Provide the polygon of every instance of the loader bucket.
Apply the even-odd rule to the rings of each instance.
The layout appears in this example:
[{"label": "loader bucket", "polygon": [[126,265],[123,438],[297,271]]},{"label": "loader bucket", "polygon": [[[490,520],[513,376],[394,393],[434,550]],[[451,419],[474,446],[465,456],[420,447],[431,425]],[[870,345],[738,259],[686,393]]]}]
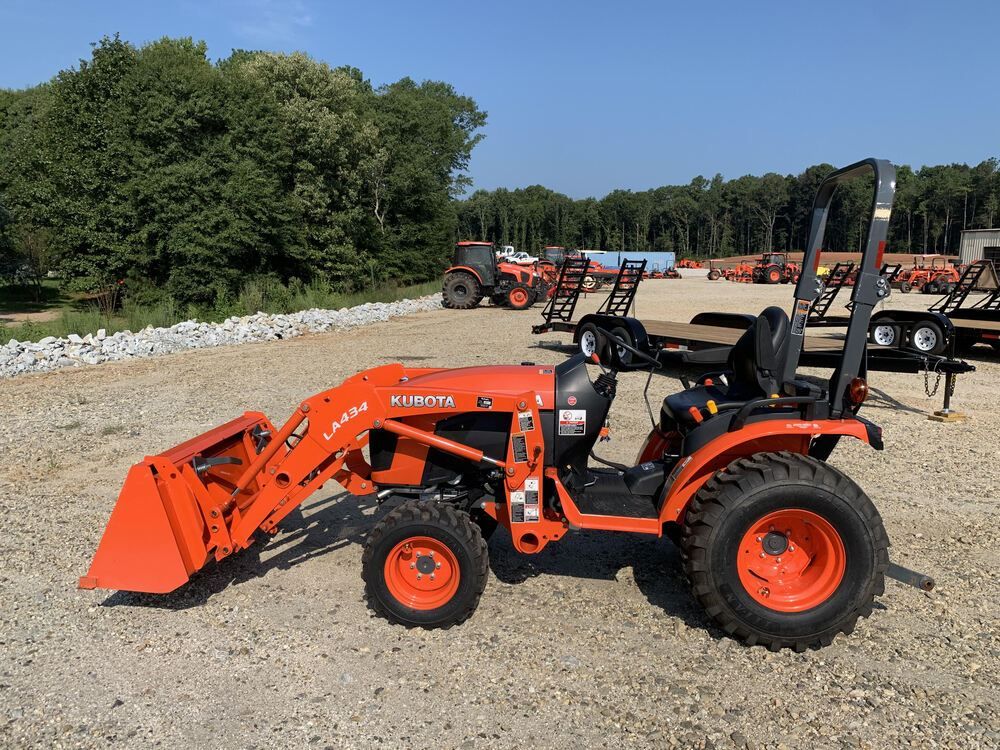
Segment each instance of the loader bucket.
[{"label": "loader bucket", "polygon": [[79,587],[85,589],[101,588],[153,593],[167,593],[180,587],[214,555],[220,559],[233,551],[228,531],[233,515],[239,513],[239,501],[257,491],[255,480],[234,498],[232,494],[238,479],[274,433],[273,426],[262,413],[248,412],[244,416],[220,426],[159,455],[148,457],[131,468],[87,574],[79,579]]}]

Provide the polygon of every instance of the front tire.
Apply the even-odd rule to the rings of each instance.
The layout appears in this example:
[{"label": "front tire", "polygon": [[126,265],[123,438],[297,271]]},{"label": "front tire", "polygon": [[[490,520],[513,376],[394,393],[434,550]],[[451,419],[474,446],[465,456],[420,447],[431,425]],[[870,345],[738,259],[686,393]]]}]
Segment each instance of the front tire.
[{"label": "front tire", "polygon": [[524,310],[530,308],[534,301],[534,291],[524,283],[514,283],[506,293],[506,302],[507,306],[514,310]]},{"label": "front tire", "polygon": [[467,515],[446,504],[413,500],[402,504],[387,514],[373,529],[369,535],[362,558],[362,575],[370,609],[391,622],[409,627],[446,628],[464,621],[475,611],[486,584],[488,573],[488,551],[479,528]]},{"label": "front tire", "polygon": [[838,633],[852,633],[858,618],[870,616],[875,597],[884,592],[884,573],[888,566],[888,539],[878,511],[862,490],[844,474],[819,460],[788,452],[756,454],[748,459],[739,459],[712,477],[696,495],[686,514],[681,545],[684,565],[695,595],[711,618],[729,635],[749,645],[763,645],[775,651],[788,647],[798,651],[829,645]]}]

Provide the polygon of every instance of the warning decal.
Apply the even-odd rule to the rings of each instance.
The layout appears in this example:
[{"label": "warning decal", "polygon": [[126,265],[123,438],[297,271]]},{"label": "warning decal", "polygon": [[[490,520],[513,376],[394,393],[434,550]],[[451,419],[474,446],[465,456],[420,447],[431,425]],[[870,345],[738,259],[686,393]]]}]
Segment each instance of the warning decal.
[{"label": "warning decal", "polygon": [[525,481],[522,490],[512,491],[510,495],[510,520],[515,523],[532,522],[538,522],[540,518],[539,496],[538,492],[539,480],[535,478],[530,478]]},{"label": "warning decal", "polygon": [[533,416],[531,411],[522,411],[518,413],[519,425],[519,429],[524,432],[534,430]]},{"label": "warning decal", "polygon": [[559,411],[558,435],[584,435],[586,432],[586,410],[582,410],[565,409]]},{"label": "warning decal", "polygon": [[528,460],[528,454],[525,435],[523,433],[519,433],[512,436],[512,444],[514,457],[514,461],[518,463],[526,463]]}]

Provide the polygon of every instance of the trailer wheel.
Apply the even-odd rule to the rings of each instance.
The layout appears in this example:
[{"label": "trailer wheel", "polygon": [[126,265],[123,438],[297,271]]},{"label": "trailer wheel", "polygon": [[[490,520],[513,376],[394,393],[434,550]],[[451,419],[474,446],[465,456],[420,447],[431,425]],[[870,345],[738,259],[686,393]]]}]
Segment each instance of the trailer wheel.
[{"label": "trailer wheel", "polygon": [[857,485],[838,470],[818,460],[790,452],[756,454],[734,462],[711,478],[696,495],[685,516],[681,555],[695,595],[711,618],[729,635],[749,645],[763,645],[775,651],[788,647],[798,651],[829,645],[838,633],[851,633],[858,618],[870,616],[875,598],[884,592],[884,573],[888,566],[888,539],[877,509]]},{"label": "trailer wheel", "polygon": [[869,330],[869,338],[870,342],[879,346],[888,347],[893,347],[898,345],[901,337],[901,330],[898,324],[890,317],[881,317],[873,321]]},{"label": "trailer wheel", "polygon": [[592,323],[586,323],[579,329],[578,340],[579,347],[582,354],[589,359],[596,353],[601,357],[606,345],[606,338],[598,327]]},{"label": "trailer wheel", "polygon": [[928,320],[917,323],[910,329],[908,343],[909,347],[925,354],[939,354],[944,351],[946,344],[944,333],[940,326],[936,323]]},{"label": "trailer wheel", "polygon": [[445,277],[442,289],[443,306],[450,309],[470,309],[477,306],[481,300],[482,296],[478,282],[475,277],[467,273],[459,272],[452,272]]},{"label": "trailer wheel", "polygon": [[373,611],[391,622],[409,627],[446,628],[464,621],[475,611],[486,584],[488,571],[488,551],[479,528],[468,516],[449,505],[425,501],[411,500],[392,510],[374,527],[369,535],[362,558],[362,576],[369,605]]},{"label": "trailer wheel", "polygon": [[[609,345],[613,345],[615,350],[615,355],[622,366],[628,366],[632,364],[633,354],[625,348],[613,343],[610,339],[608,341]],[[629,330],[622,326],[618,326],[611,330],[611,334],[631,346],[635,346],[635,343]]]}]

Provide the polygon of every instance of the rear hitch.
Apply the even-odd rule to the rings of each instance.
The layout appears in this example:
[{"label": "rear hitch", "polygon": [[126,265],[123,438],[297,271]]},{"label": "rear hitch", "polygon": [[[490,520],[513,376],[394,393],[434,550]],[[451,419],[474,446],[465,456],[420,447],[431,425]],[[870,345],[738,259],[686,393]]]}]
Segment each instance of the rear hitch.
[{"label": "rear hitch", "polygon": [[887,576],[902,583],[912,586],[927,592],[932,591],[936,585],[934,579],[927,575],[919,573],[894,563],[890,563],[886,571]]}]

